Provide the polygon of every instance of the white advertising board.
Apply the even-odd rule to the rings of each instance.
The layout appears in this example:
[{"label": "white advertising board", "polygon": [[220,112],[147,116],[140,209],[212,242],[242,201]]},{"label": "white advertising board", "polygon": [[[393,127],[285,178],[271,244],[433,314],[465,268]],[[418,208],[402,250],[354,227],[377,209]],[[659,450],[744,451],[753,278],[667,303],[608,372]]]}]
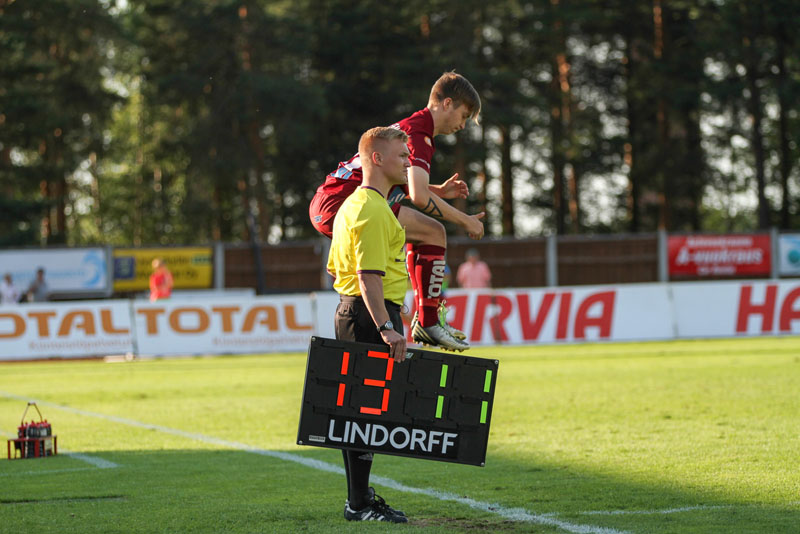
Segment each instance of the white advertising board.
[{"label": "white advertising board", "polygon": [[676,338],[725,337],[800,334],[800,281],[776,281],[736,281],[728,282],[671,284],[675,310]]},{"label": "white advertising board", "polygon": [[800,276],[800,234],[780,234],[778,242],[778,265],[779,275],[784,276]]},{"label": "white advertising board", "polygon": [[670,304],[665,284],[636,284],[613,286],[596,286],[495,290],[449,290],[446,297],[448,309],[448,322],[465,333],[471,345],[554,343],[607,340],[620,341],[643,339],[670,339],[673,335]]},{"label": "white advertising board", "polygon": [[[589,341],[626,341],[800,334],[800,280],[768,280],[760,281],[729,281],[491,290],[450,290],[447,295],[449,323],[465,332],[472,346],[502,344],[556,344]],[[14,305],[0,307],[0,360],[93,356],[110,354],[177,355],[306,351],[311,335],[334,337],[334,315],[339,296],[332,292],[262,297],[212,295],[205,299],[172,299],[154,302],[116,300]]]},{"label": "white advertising board", "polygon": [[326,291],[322,292],[317,292],[312,294],[315,318],[315,327],[312,335],[329,338],[335,338],[335,321],[334,317],[336,308],[339,302],[339,295],[333,291]]},{"label": "white advertising board", "polygon": [[10,272],[16,289],[25,292],[35,277],[37,268],[41,267],[45,269],[45,277],[50,293],[76,295],[93,295],[102,296],[111,294],[111,286],[108,273],[109,265],[107,250],[102,248],[24,249],[0,251],[0,276]]},{"label": "white advertising board", "polygon": [[82,357],[100,355],[132,353],[134,349],[129,301],[121,300],[9,305],[0,307],[0,360],[32,359],[54,357]]},{"label": "white advertising board", "polygon": [[250,298],[216,297],[202,301],[195,299],[171,299],[153,302],[133,301],[133,307],[138,353],[144,355],[177,355],[200,354],[255,353],[302,350],[307,347],[314,328],[314,319],[310,294]]}]

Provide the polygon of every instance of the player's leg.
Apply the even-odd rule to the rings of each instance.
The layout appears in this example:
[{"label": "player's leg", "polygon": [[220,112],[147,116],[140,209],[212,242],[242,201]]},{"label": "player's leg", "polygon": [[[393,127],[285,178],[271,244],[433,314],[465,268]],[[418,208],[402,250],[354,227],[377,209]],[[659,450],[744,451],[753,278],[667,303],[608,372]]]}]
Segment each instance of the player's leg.
[{"label": "player's leg", "polygon": [[464,350],[470,346],[463,340],[463,334],[445,324],[440,324],[439,309],[444,276],[446,244],[446,233],[443,225],[434,219],[412,209],[401,207],[397,214],[400,224],[405,228],[407,241],[413,245],[412,251],[409,255],[413,261],[413,265],[409,261],[409,274],[412,279],[412,285],[418,294],[416,301],[419,315],[417,328],[412,328],[412,339],[418,342],[434,345],[453,350]]}]

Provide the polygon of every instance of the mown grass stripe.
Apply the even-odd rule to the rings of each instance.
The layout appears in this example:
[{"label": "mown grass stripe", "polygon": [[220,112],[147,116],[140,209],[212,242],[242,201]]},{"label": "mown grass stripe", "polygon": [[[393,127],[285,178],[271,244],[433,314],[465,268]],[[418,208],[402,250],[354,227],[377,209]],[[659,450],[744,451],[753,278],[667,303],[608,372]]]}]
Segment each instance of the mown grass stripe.
[{"label": "mown grass stripe", "polygon": [[[36,403],[43,406],[48,406],[74,414],[97,418],[131,426],[160,432],[206,443],[292,462],[319,470],[340,475],[344,474],[344,468],[326,462],[289,453],[256,448],[245,444],[163,426],[146,423],[126,418],[89,411],[40,400],[32,399],[0,390],[0,396],[13,399]],[[500,516],[507,520],[525,522],[555,527],[574,534],[627,534],[626,531],[597,526],[572,523],[558,519],[548,515],[536,514],[521,508],[507,508],[495,503],[485,502],[454,494],[431,489],[408,486],[389,478],[372,475],[371,480],[376,484],[407,493],[422,494],[438,500],[455,502],[486,513]]]}]

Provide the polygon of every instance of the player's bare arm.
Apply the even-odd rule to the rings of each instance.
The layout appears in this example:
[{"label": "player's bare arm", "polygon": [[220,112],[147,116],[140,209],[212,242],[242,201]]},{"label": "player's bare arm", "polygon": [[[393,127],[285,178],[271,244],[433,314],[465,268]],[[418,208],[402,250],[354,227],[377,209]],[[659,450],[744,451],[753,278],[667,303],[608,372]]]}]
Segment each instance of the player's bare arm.
[{"label": "player's bare arm", "polygon": [[471,215],[462,212],[437,196],[429,187],[429,174],[420,167],[412,166],[409,170],[409,191],[412,203],[425,214],[439,220],[449,221],[462,227],[472,239],[481,239],[485,233],[481,220],[484,216],[483,212]]}]

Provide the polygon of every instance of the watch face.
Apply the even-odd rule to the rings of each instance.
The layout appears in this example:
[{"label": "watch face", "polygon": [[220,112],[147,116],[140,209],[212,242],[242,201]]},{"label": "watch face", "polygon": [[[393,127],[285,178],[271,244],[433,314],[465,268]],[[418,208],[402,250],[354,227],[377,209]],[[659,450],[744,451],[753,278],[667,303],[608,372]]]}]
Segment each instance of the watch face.
[{"label": "watch face", "polygon": [[386,330],[393,330],[393,323],[390,321],[386,321],[380,328],[381,331]]}]

